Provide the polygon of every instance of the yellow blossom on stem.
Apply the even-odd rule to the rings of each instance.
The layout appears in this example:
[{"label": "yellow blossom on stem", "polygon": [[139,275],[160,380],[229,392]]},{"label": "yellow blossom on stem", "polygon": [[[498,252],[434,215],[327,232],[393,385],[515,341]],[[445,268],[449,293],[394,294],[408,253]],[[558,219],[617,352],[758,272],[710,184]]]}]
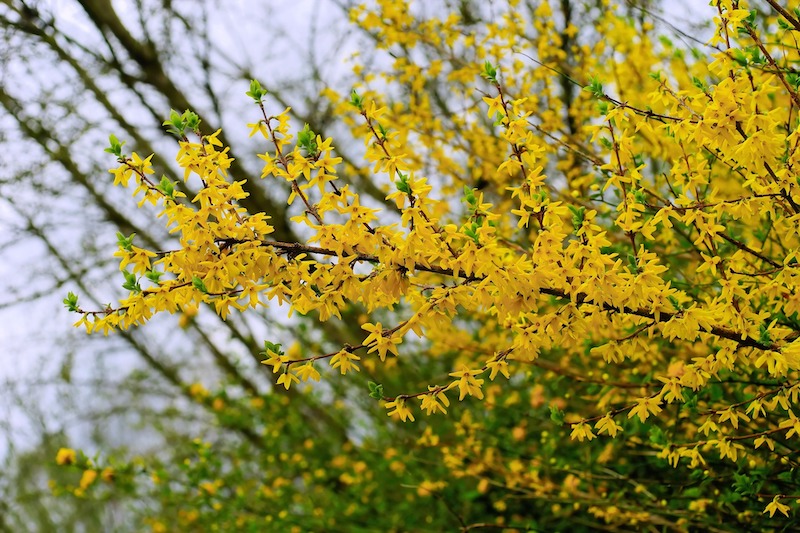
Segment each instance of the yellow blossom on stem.
[{"label": "yellow blossom on stem", "polygon": [[446,415],[447,411],[447,407],[451,404],[445,393],[440,387],[429,386],[429,390],[433,392],[419,396],[421,403],[420,408],[425,411],[428,415],[434,414],[438,411]]},{"label": "yellow blossom on stem", "polygon": [[570,439],[576,439],[580,442],[583,442],[585,440],[591,441],[592,439],[596,438],[595,434],[591,431],[591,427],[587,424],[583,422],[572,424],[572,431],[570,435]]},{"label": "yellow blossom on stem", "polygon": [[364,339],[363,344],[369,347],[368,353],[377,351],[381,361],[384,361],[387,353],[391,353],[396,356],[398,355],[397,347],[403,340],[397,336],[392,335],[389,331],[383,330],[380,322],[373,324],[365,324],[360,327],[371,334]]},{"label": "yellow blossom on stem", "polygon": [[623,429],[620,425],[616,423],[611,414],[607,414],[607,415],[598,420],[594,426],[598,433],[599,434],[606,433],[613,438]]},{"label": "yellow blossom on stem", "polygon": [[406,405],[406,398],[398,398],[385,404],[385,409],[390,410],[387,414],[390,416],[397,416],[404,422],[408,420],[413,421],[415,420],[412,412]]},{"label": "yellow blossom on stem", "polygon": [[637,416],[641,422],[644,422],[651,414],[656,415],[661,412],[660,401],[659,397],[651,397],[647,398],[643,398],[639,399],[634,407],[628,412],[628,419]]},{"label": "yellow blossom on stem", "polygon": [[765,508],[763,512],[768,513],[771,518],[777,511],[788,517],[789,515],[790,508],[787,504],[780,503],[781,495],[776,495],[773,499]]},{"label": "yellow blossom on stem", "polygon": [[277,384],[284,386],[286,390],[290,390],[289,389],[293,383],[299,383],[300,380],[296,374],[292,372],[287,370],[278,377]]},{"label": "yellow blossom on stem", "polygon": [[56,458],[56,463],[59,465],[70,465],[76,463],[76,453],[73,449],[65,448],[60,448],[57,453]]},{"label": "yellow blossom on stem", "polygon": [[83,473],[79,482],[80,489],[85,490],[91,485],[92,485],[98,476],[98,472],[93,469],[86,469]]},{"label": "yellow blossom on stem", "polygon": [[508,379],[510,378],[509,367],[508,363],[503,359],[499,359],[495,360],[491,360],[485,364],[490,371],[489,379],[493,381],[498,373],[500,373]]},{"label": "yellow blossom on stem", "polygon": [[477,397],[479,399],[483,399],[483,394],[481,387],[484,382],[484,379],[477,379],[473,377],[482,373],[480,369],[470,370],[467,366],[462,366],[462,370],[450,373],[449,375],[453,377],[458,378],[457,385],[459,389],[459,401],[463,400],[468,395]]},{"label": "yellow blossom on stem", "polygon": [[354,361],[360,360],[361,358],[350,351],[345,349],[343,349],[330,358],[330,364],[332,368],[338,368],[343,376],[350,371],[360,371],[359,367]]},{"label": "yellow blossom on stem", "polygon": [[312,360],[303,365],[299,366],[295,371],[298,377],[302,381],[307,381],[310,379],[316,381],[320,381],[320,373],[315,369]]}]

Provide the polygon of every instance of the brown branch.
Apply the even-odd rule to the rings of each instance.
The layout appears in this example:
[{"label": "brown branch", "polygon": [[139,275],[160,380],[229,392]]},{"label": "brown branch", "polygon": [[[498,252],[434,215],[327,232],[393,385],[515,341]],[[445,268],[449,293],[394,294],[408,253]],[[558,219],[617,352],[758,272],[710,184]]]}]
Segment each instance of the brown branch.
[{"label": "brown branch", "polygon": [[786,20],[792,24],[797,31],[800,31],[800,21],[794,17],[775,0],[766,0],[770,5],[774,9],[780,13]]}]

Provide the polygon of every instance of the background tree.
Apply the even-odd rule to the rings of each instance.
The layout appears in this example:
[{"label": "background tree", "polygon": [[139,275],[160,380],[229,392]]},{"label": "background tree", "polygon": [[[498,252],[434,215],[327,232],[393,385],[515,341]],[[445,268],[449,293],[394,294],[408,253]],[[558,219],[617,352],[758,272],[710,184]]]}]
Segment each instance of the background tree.
[{"label": "background tree", "polygon": [[[458,229],[451,251],[463,270],[464,251],[496,244],[507,257],[533,253],[553,276],[540,286],[519,286],[518,297],[497,299],[490,314],[466,298],[487,267],[479,261],[445,284],[436,275],[458,273],[441,266],[419,278],[418,263],[402,263],[423,296],[451,290],[457,299],[434,328],[426,321],[424,340],[404,339],[401,357],[383,363],[360,351],[362,373],[280,393],[253,362],[271,359],[284,383],[302,366],[291,362],[391,338],[391,331],[423,303],[410,297],[403,274],[374,293],[396,284],[405,298],[392,311],[369,299],[338,308],[343,320],[325,320],[330,311],[312,294],[307,316],[267,330],[274,318],[260,311],[229,315],[226,323],[184,304],[179,325],[165,323],[162,353],[138,334],[121,334],[164,383],[140,372],[128,384],[160,414],[154,438],[135,447],[146,458],[107,452],[91,461],[64,448],[58,456],[75,478],[57,484],[57,490],[101,499],[135,496],[132,512],[156,529],[182,527],[233,529],[293,526],[303,529],[466,529],[507,525],[518,529],[662,527],[753,529],[766,509],[779,525],[794,484],[787,420],[792,420],[794,316],[769,287],[792,288],[781,267],[791,261],[792,235],[785,222],[795,200],[783,173],[772,175],[780,190],[769,189],[753,165],[789,165],[772,140],[759,145],[763,158],[753,156],[753,142],[731,142],[732,131],[747,141],[776,126],[761,116],[769,99],[793,109],[791,28],[795,15],[768,10],[765,20],[728,4],[717,7],[724,25],[714,46],[730,54],[734,97],[723,74],[708,67],[709,48],[676,46],[666,37],[655,44],[654,19],[644,7],[535,2],[488,10],[468,1],[448,6],[453,16],[381,3],[351,12],[369,45],[355,95],[328,85],[312,109],[325,110],[320,120],[304,116],[294,131],[303,142],[293,161],[311,156],[329,134],[336,138],[337,188],[349,183],[366,206],[382,209],[376,228],[403,219],[385,195],[398,191],[421,203],[418,227],[431,215]],[[106,6],[83,4],[117,58],[113,73],[138,64],[154,70],[128,74],[142,95],[181,86],[161,80],[171,70],[153,59],[182,47],[173,45],[156,53],[146,16],[135,39]],[[241,207],[273,216],[274,242],[302,243],[318,229],[289,224],[288,217],[313,215],[312,203],[281,207],[287,184],[266,192],[245,159],[231,173],[251,188]],[[368,379],[397,417],[420,416],[414,398],[431,399],[425,384],[455,382],[448,415],[421,419],[414,427],[389,423],[364,386]],[[133,214],[112,248],[170,250],[181,244],[152,224],[150,216]],[[133,290],[138,279],[91,283],[93,266],[70,270],[86,256],[64,257],[61,242],[50,237],[48,249],[71,278],[82,281],[81,303],[97,289],[96,310],[120,282]],[[168,105],[200,112],[207,135],[225,120],[229,97],[212,106]],[[124,127],[125,154],[175,151],[167,142],[151,148]],[[264,105],[274,116],[299,97],[270,89]],[[651,309],[618,303],[647,301],[647,287],[677,288]],[[398,261],[376,256],[373,279],[389,278]],[[35,122],[17,100],[5,107],[23,127]],[[696,311],[733,304],[738,315],[705,315]],[[782,38],[771,53],[757,38],[761,31]],[[759,417],[763,403],[781,407],[780,418]],[[595,441],[595,433],[615,434],[623,423],[626,439]],[[245,243],[216,241],[220,257]],[[130,202],[106,187],[92,197]],[[497,320],[516,311],[525,315],[517,325]],[[264,338],[291,342],[284,355]],[[42,234],[29,210],[16,215]],[[280,256],[289,261],[305,250],[286,247]],[[785,93],[769,84],[770,73],[784,80]],[[359,325],[373,325],[375,337],[367,343]],[[574,227],[575,237],[551,232],[555,226]],[[683,456],[700,469],[672,468]],[[484,403],[455,402],[465,395],[484,396]],[[608,279],[584,277],[599,264]],[[542,242],[550,230],[551,243],[564,241],[566,252]],[[435,188],[430,200],[420,180],[424,175]],[[57,131],[61,118],[32,132]],[[322,137],[300,136],[302,122]],[[752,111],[747,123],[730,102]],[[175,443],[147,454],[145,444]],[[256,111],[242,107],[234,122],[253,115]],[[513,367],[514,379],[502,380],[507,361]],[[160,174],[172,167],[153,157]],[[181,181],[174,167],[165,184]],[[532,153],[542,167],[526,166]],[[394,154],[401,175],[389,168]],[[731,165],[732,145],[740,166]],[[187,331],[193,344],[175,333]]]},{"label": "background tree", "polygon": [[[259,340],[266,334],[267,318],[224,324],[210,316],[195,318],[191,308],[180,319],[181,329],[119,336],[98,342],[64,328],[68,324],[58,318],[61,287],[77,288],[99,305],[120,279],[117,266],[97,251],[113,243],[116,230],[154,246],[169,242],[168,235],[129,207],[127,197],[108,186],[107,161],[92,149],[112,131],[147,150],[170,148],[160,112],[169,108],[198,110],[210,124],[225,125],[225,116],[236,118],[236,107],[219,105],[238,78],[244,90],[252,76],[268,73],[275,57],[293,58],[294,66],[266,84],[277,99],[285,90],[293,93],[296,113],[314,109],[313,117],[300,117],[318,125],[325,122],[325,108],[318,104],[323,72],[331,83],[340,75],[327,55],[328,41],[347,42],[331,25],[323,38],[315,37],[320,20],[341,20],[340,9],[330,5],[315,10],[311,2],[292,13],[263,7],[253,13],[245,5],[240,12],[210,2],[192,6],[158,2],[141,2],[119,6],[106,2],[46,3],[9,1],[0,3],[3,48],[1,92],[4,150],[20,157],[3,158],[2,206],[3,224],[3,323],[14,325],[4,331],[4,400],[9,461],[31,445],[41,464],[52,463],[52,442],[76,442],[93,449],[123,449],[135,442],[137,452],[146,455],[209,424],[210,407],[194,401],[188,389],[197,382],[218,386],[222,379],[231,394],[261,395],[270,387],[263,375],[244,375],[242,368],[253,368]],[[30,505],[50,492],[44,472],[34,476],[10,466],[4,473],[11,510],[3,516],[19,530],[42,519],[68,527],[58,505]],[[240,28],[250,24],[250,49],[233,39],[216,20],[230,15]],[[251,208],[271,210],[283,211],[263,190],[253,191]],[[295,42],[282,26],[312,37],[311,42]],[[251,155],[249,171],[246,156],[236,172],[251,177],[255,156]],[[156,157],[165,174],[174,179],[175,166]],[[230,127],[232,136],[243,144],[247,129]],[[254,30],[280,20],[267,36]],[[314,423],[323,425],[326,412],[314,417]],[[82,501],[76,509],[85,517],[87,509]],[[23,489],[22,478],[32,481],[31,489]],[[311,403],[305,416],[311,417],[316,407]],[[27,354],[12,363],[13,353]],[[274,323],[270,328],[297,328]],[[191,358],[192,368],[180,363]]]}]

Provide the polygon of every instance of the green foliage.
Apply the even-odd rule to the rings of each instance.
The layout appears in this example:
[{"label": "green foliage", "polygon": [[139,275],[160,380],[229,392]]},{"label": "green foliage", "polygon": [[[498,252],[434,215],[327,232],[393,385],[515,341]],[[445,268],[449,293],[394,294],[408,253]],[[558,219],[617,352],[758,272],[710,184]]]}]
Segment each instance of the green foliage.
[{"label": "green foliage", "polygon": [[263,99],[267,94],[267,90],[263,89],[259,81],[255,80],[251,80],[250,87],[246,94],[252,98],[256,104],[262,104]]},{"label": "green foliage", "polygon": [[162,125],[167,126],[167,131],[175,136],[179,139],[185,139],[187,132],[192,132],[199,135],[199,130],[200,120],[198,115],[192,111],[186,110],[183,114],[179,114],[176,110],[171,110],[170,115],[168,120],[164,121]]}]

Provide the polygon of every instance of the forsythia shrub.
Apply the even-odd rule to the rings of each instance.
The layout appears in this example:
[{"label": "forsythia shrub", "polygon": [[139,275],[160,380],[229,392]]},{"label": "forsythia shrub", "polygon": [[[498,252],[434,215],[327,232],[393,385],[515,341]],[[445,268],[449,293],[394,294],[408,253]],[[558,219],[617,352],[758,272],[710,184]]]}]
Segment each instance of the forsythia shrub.
[{"label": "forsythia shrub", "polygon": [[[177,137],[185,184],[156,179],[149,157],[127,152],[113,135],[108,151],[117,158],[114,183],[133,187],[140,204],[154,204],[177,241],[173,250],[147,250],[120,233],[118,255],[127,296],[106,309],[84,310],[73,293],[64,302],[90,334],[140,326],[158,314],[205,306],[223,316],[282,303],[293,313],[350,329],[352,342],[319,341],[316,352],[265,342],[261,358],[276,382],[268,396],[235,398],[197,386],[191,396],[214,407],[224,428],[248,428],[239,448],[218,449],[201,439],[186,444],[173,463],[139,460],[122,464],[63,451],[59,460],[78,470],[104,474],[78,478],[81,496],[105,480],[160,502],[145,513],[153,530],[441,530],[490,528],[549,531],[564,527],[618,530],[750,530],[790,528],[800,496],[798,458],[800,431],[800,88],[800,9],[768,0],[759,12],[736,0],[714,0],[706,10],[717,26],[709,42],[678,46],[656,32],[648,17],[627,20],[613,2],[586,3],[582,9],[595,21],[592,35],[554,15],[547,0],[524,12],[514,0],[494,5],[494,19],[478,23],[465,11],[423,17],[399,1],[379,0],[352,10],[352,21],[374,35],[376,46],[395,58],[384,73],[367,73],[349,96],[326,90],[344,132],[339,140],[291,124],[287,110],[273,109],[257,80],[247,93],[256,104],[248,125],[260,144],[263,173],[293,208],[296,241],[275,241],[269,213],[251,213],[239,205],[247,186],[227,171],[232,161],[215,134],[201,135],[196,114],[173,112],[165,124]],[[316,395],[320,406],[342,429],[325,435],[297,421],[289,395]],[[385,204],[366,200],[345,176],[364,176],[387,192]],[[361,141],[364,161],[342,160],[335,146]]]}]

